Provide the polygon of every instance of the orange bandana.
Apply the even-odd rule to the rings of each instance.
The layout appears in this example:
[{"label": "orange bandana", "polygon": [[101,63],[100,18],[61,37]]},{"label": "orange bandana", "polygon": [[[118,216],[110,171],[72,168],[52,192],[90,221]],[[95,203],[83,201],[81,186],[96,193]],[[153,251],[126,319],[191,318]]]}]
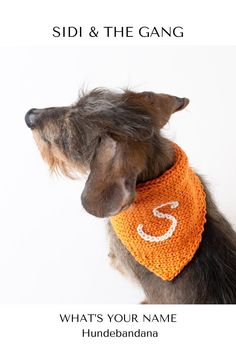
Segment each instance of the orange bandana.
[{"label": "orange bandana", "polygon": [[137,186],[137,195],[134,203],[126,210],[110,218],[114,230],[121,241],[138,262],[160,277],[164,280],[171,280],[177,276],[193,257],[200,244],[204,227],[206,211],[205,193],[200,180],[189,166],[187,157],[184,152],[178,145],[174,144],[175,152],[175,164],[160,177]]}]

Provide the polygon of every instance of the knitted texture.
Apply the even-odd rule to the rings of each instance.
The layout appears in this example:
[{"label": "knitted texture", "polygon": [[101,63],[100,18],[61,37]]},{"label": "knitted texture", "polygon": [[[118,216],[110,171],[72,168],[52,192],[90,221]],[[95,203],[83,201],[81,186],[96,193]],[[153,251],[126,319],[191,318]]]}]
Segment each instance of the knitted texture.
[{"label": "knitted texture", "polygon": [[198,248],[201,241],[204,227],[206,212],[206,206],[205,193],[199,177],[195,174],[189,166],[187,157],[184,152],[178,145],[174,144],[175,152],[175,162],[173,166],[160,177],[137,186],[137,192],[135,201],[128,209],[110,218],[110,220],[114,230],[121,241],[138,262],[164,280],[173,280],[189,262],[193,257]]}]

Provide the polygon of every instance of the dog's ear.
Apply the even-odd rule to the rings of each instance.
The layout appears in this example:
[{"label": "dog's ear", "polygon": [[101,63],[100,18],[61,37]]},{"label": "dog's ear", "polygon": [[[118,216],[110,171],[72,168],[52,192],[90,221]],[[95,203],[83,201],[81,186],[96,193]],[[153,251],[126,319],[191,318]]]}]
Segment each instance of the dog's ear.
[{"label": "dog's ear", "polygon": [[[126,147],[112,139],[113,138],[107,136],[102,138],[100,143],[96,150],[90,165],[90,173],[81,196],[82,204],[86,211],[98,217],[106,217],[117,214],[125,207],[130,205],[134,199],[137,175],[138,173],[137,168],[132,168],[127,159],[129,158],[125,154],[127,153],[127,144]],[[129,167],[129,172],[126,171],[126,166]]]},{"label": "dog's ear", "polygon": [[189,103],[189,98],[179,98],[179,97],[166,94],[158,94],[151,92],[143,92],[137,95],[141,101],[140,103],[146,105],[147,108],[156,119],[156,123],[158,124],[158,128],[162,128],[168,121],[170,117],[173,113],[177,112],[185,108]]}]

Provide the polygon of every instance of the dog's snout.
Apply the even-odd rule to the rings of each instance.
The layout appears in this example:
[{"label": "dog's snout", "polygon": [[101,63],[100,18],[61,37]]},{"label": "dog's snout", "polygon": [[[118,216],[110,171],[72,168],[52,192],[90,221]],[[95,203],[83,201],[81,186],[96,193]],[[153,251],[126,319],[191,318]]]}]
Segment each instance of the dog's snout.
[{"label": "dog's snout", "polygon": [[38,111],[37,109],[33,108],[34,109],[30,109],[26,114],[25,117],[25,121],[28,127],[32,129],[33,128],[36,126],[36,121],[38,117],[37,111]]}]

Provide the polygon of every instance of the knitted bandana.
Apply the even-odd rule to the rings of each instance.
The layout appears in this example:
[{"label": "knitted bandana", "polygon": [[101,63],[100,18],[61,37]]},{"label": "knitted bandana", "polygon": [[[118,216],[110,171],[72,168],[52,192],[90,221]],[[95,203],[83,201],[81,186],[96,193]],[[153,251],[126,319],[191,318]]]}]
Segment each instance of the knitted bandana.
[{"label": "knitted bandana", "polygon": [[186,265],[190,262],[198,248],[201,241],[205,221],[206,209],[205,193],[199,178],[192,170],[189,166],[187,157],[184,152],[178,145],[174,144],[175,152],[175,162],[173,166],[160,177],[137,186],[137,193],[135,201],[128,209],[110,218],[111,223],[115,232],[125,246],[138,262],[164,280],[171,280],[177,276]]}]

